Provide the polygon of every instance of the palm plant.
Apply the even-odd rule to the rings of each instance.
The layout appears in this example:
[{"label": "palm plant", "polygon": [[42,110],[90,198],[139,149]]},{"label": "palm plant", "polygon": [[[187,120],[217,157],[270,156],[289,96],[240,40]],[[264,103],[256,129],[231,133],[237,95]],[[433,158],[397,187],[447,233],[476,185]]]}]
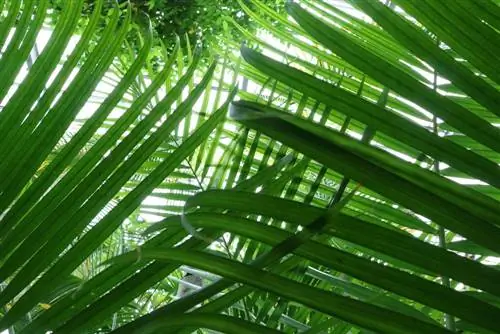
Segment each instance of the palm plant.
[{"label": "palm plant", "polygon": [[[63,333],[112,332],[117,333],[192,332],[201,328],[230,333],[357,333],[380,332],[397,333],[498,332],[500,228],[500,151],[498,71],[499,5],[493,0],[445,3],[436,0],[383,2],[352,0],[348,12],[328,1],[308,0],[287,4],[288,16],[274,12],[258,0],[252,0],[253,10],[240,0],[240,6],[261,29],[258,35],[230,21],[247,39],[239,54],[240,41],[229,40],[213,49],[222,57],[207,60],[189,46],[184,54],[178,47],[171,53],[154,41],[150,30],[130,29],[130,11],[114,11],[106,18],[100,16],[103,0],[99,1],[81,36],[66,60],[63,55],[76,28],[83,0],[67,2],[49,41],[20,84],[14,84],[41,30],[49,1],[0,1],[4,15],[0,28],[2,81],[0,88],[1,163],[0,303],[4,307],[0,328],[23,333]],[[176,299],[177,286],[191,284],[179,278],[187,271],[203,277],[204,287]],[[94,32],[103,19],[109,21],[96,42]],[[139,53],[126,40],[143,41]],[[153,58],[165,66],[162,71],[152,70]],[[160,219],[155,224],[143,220],[148,214]],[[95,99],[99,107],[93,112],[85,111]],[[239,93],[235,88],[238,77],[244,82]],[[231,101],[230,119],[224,119]]]}]

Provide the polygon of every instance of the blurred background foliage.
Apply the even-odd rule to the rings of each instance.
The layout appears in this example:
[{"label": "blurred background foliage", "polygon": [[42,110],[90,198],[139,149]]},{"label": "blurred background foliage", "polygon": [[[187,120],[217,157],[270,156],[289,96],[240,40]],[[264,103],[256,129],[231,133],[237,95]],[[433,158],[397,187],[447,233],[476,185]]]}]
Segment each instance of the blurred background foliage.
[{"label": "blurred background foliage", "polygon": [[[229,17],[250,32],[255,32],[258,26],[253,22],[241,7],[237,0],[216,0],[210,1],[194,0],[106,0],[102,9],[102,16],[108,16],[111,9],[118,7],[124,10],[129,7],[132,12],[132,23],[144,29],[147,25],[152,24],[155,37],[163,42],[170,51],[174,47],[176,36],[187,36],[186,40],[182,39],[182,46],[186,47],[187,41],[192,45],[200,43],[205,51],[225,38],[235,41],[242,40],[242,32],[229,22]],[[85,0],[82,12],[82,26],[94,9],[96,0]],[[50,0],[54,10],[53,21],[56,22],[60,12],[68,0]],[[267,0],[263,2],[272,9],[278,12],[283,12],[285,0]],[[254,7],[250,1],[244,1],[250,8]],[[131,43],[137,46],[137,40],[132,39]]]}]

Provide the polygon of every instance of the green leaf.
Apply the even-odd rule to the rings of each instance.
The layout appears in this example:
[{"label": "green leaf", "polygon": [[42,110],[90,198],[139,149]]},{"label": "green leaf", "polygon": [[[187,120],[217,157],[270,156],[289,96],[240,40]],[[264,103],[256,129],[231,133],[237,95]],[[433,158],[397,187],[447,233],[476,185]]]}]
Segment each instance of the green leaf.
[{"label": "green leaf", "polygon": [[[383,331],[389,333],[398,333],[402,331],[418,333],[424,331],[431,333],[449,333],[444,329],[389,310],[384,310],[374,306],[301,284],[261,270],[254,269],[248,266],[213,255],[192,251],[172,250],[148,250],[141,254],[141,259],[160,259],[185,263],[229,278],[285,297],[328,314],[342,318],[366,328]],[[115,258],[114,262],[124,261],[128,262],[137,260],[138,253],[134,252]],[[380,321],[383,313],[384,321]]]}]

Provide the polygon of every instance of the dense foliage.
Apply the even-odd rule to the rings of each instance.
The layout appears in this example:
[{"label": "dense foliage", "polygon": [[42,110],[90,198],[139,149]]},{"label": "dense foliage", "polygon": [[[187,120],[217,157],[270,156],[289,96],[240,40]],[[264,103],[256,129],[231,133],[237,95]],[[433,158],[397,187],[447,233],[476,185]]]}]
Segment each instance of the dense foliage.
[{"label": "dense foliage", "polygon": [[[164,2],[133,2],[111,11],[108,0],[0,0],[0,328],[11,333],[185,333],[214,331],[239,334],[296,333],[500,333],[500,92],[500,9],[498,0],[466,0],[447,2],[440,0],[302,0],[287,4],[285,12],[275,11],[260,0],[238,1],[237,11],[247,16],[242,26],[227,8],[228,31],[236,31],[247,41],[242,48],[240,35],[212,35],[218,42],[201,52],[183,39],[160,43],[157,32],[147,28],[145,13],[169,4],[190,13],[197,7]],[[177,33],[195,26],[203,36],[201,23],[178,22]]]},{"label": "dense foliage", "polygon": [[[143,26],[152,23],[156,37],[163,41],[169,48],[175,44],[175,36],[187,35],[192,45],[199,41],[206,49],[213,43],[220,42],[221,37],[237,40],[241,40],[241,32],[232,25],[230,20],[234,20],[237,24],[252,31],[256,28],[252,26],[248,16],[242,9],[237,0],[215,0],[211,1],[197,0],[107,0],[102,10],[102,15],[107,15],[110,9],[118,6],[123,9],[129,6],[133,14],[133,23]],[[95,7],[96,0],[86,0],[81,13],[85,16],[90,15]],[[269,0],[265,2],[270,8],[282,12],[285,0]],[[52,5],[56,10],[56,21],[59,12],[64,6],[66,0],[52,0]]]}]

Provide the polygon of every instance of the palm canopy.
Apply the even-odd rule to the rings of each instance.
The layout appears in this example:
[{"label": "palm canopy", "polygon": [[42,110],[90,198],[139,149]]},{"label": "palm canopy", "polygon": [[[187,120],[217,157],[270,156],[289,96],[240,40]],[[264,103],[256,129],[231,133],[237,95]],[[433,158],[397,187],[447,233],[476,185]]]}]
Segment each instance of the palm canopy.
[{"label": "palm canopy", "polygon": [[0,152],[0,278],[1,330],[24,333],[84,333],[91,332],[138,333],[212,331],[232,333],[384,333],[498,332],[500,228],[500,158],[498,50],[500,15],[498,3],[494,0],[449,2],[433,0],[379,2],[362,0],[335,1],[303,0],[287,4],[286,13],[277,13],[258,0],[238,3],[259,29],[256,34],[229,17],[224,18],[247,39],[244,44],[228,37],[213,47],[215,58],[202,53],[185,38],[171,50],[155,39],[150,28],[131,24],[131,10],[117,7],[102,17],[103,0],[96,1],[94,11],[83,23],[79,19],[84,0],[67,2],[39,55],[32,61],[32,51],[48,17],[50,0],[0,1],[1,15]]}]

